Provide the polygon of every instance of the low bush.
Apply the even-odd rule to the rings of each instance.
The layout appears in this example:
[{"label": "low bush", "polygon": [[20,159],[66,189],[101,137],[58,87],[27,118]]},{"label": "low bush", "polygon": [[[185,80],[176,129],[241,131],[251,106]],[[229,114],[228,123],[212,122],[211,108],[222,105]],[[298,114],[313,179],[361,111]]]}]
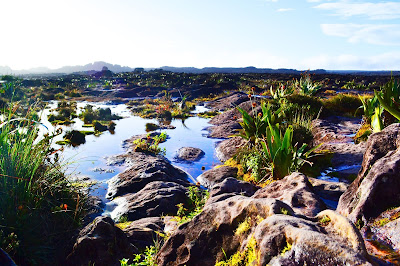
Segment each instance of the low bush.
[{"label": "low bush", "polygon": [[349,94],[339,94],[325,100],[323,100],[323,104],[324,108],[322,114],[322,115],[326,116],[333,115],[350,116],[354,116],[358,108],[362,105],[362,101],[360,99],[357,95]]}]

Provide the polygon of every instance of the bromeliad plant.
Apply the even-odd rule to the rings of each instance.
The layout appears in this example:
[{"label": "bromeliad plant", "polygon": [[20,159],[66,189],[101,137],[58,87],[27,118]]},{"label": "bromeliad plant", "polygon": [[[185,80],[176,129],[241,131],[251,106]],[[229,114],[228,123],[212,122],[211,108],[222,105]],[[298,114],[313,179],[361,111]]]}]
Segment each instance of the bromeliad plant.
[{"label": "bromeliad plant", "polygon": [[308,145],[304,143],[300,148],[293,144],[293,127],[289,126],[286,130],[283,136],[277,125],[274,125],[268,122],[268,127],[266,131],[266,135],[261,143],[263,150],[263,154],[268,166],[267,170],[270,172],[269,178],[276,180],[281,179],[292,172],[297,171],[306,163],[313,164],[307,160],[313,151],[320,147],[318,146],[306,151]]},{"label": "bromeliad plant", "polygon": [[374,132],[378,132],[382,130],[383,128],[383,124],[382,115],[383,109],[378,100],[378,97],[374,96],[375,97],[370,98],[359,96],[360,99],[363,105],[359,107],[356,112],[355,115],[359,109],[362,109],[364,113],[363,117],[364,121],[364,123],[362,127],[361,126],[362,129],[370,127],[373,131]]},{"label": "bromeliad plant", "polygon": [[300,93],[298,94],[312,96],[316,94],[322,87],[321,83],[313,82],[310,75],[306,73],[301,76],[300,80],[298,80],[296,79],[293,85],[293,87]]},{"label": "bromeliad plant", "polygon": [[400,85],[399,80],[397,80],[392,77],[391,80],[382,87],[381,92],[375,91],[374,92],[376,97],[385,110],[398,120],[400,120]]},{"label": "bromeliad plant", "polygon": [[249,141],[250,145],[254,145],[260,139],[264,137],[268,126],[268,120],[272,123],[276,123],[280,120],[281,109],[274,111],[272,110],[272,106],[268,103],[263,102],[261,106],[262,112],[256,115],[254,112],[255,103],[252,103],[252,111],[253,115],[249,113],[243,109],[237,106],[237,110],[242,114],[243,120],[240,124],[242,128],[237,136],[239,136]]},{"label": "bromeliad plant", "polygon": [[286,97],[293,94],[294,92],[294,90],[292,86],[285,85],[281,84],[280,83],[275,91],[273,90],[273,86],[270,87],[270,93],[273,99],[278,100]]}]

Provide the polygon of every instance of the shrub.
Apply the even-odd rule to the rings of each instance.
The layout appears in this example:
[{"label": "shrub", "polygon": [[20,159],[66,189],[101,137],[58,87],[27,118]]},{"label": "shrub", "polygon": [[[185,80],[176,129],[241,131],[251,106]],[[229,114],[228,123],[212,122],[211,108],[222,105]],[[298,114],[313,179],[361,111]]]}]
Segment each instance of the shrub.
[{"label": "shrub", "polygon": [[354,116],[354,115],[356,111],[362,103],[358,96],[350,94],[339,94],[323,101],[324,109],[322,113],[322,114],[327,115],[339,115]]}]

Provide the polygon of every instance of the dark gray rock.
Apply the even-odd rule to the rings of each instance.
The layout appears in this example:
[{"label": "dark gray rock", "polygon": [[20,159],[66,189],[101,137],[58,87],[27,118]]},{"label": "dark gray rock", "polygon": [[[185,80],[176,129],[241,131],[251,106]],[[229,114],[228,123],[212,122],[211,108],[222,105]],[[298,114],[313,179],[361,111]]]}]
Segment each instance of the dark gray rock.
[{"label": "dark gray rock", "polygon": [[192,162],[200,160],[203,157],[205,153],[201,149],[192,147],[183,147],[178,150],[176,157],[177,160],[185,162]]},{"label": "dark gray rock", "polygon": [[175,216],[178,209],[176,205],[182,203],[186,204],[187,198],[186,193],[187,189],[183,186],[173,182],[157,181],[149,183],[142,189],[136,193],[129,193],[115,199],[114,202],[116,202],[118,206],[112,211],[111,216],[114,220],[119,220],[120,217],[125,216],[129,221],[133,221],[148,217],[153,217],[171,214]]},{"label": "dark gray rock", "polygon": [[129,193],[133,193],[137,192],[143,188],[148,184],[155,181],[172,182],[185,186],[189,186],[191,182],[188,182],[188,175],[183,171],[171,165],[164,157],[138,152],[129,152],[125,155],[127,163],[130,167],[123,172],[115,176],[108,181],[109,185],[107,196],[109,199]]},{"label": "dark gray rock", "polygon": [[213,187],[216,184],[223,181],[229,177],[237,177],[237,168],[228,166],[220,166],[207,171],[206,171],[199,176],[197,177],[197,181],[203,186],[209,188]]},{"label": "dark gray rock", "polygon": [[141,250],[145,249],[148,246],[154,245],[154,241],[160,237],[156,232],[162,233],[164,226],[164,222],[163,218],[159,217],[148,217],[131,222],[128,226],[123,229],[129,240],[131,244],[138,249]]},{"label": "dark gray rock", "polygon": [[127,237],[122,230],[115,226],[114,223],[110,217],[101,216],[96,218],[94,221],[81,230],[72,251],[68,256],[66,260],[66,265],[88,265],[92,264],[99,265],[120,265],[119,259],[128,258],[132,258],[133,254],[137,251],[130,243]]}]

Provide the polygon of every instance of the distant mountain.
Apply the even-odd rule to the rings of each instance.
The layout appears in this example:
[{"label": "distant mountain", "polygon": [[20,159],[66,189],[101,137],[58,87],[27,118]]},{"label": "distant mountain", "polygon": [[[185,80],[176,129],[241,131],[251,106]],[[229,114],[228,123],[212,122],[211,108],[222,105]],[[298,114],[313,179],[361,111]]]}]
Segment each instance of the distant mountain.
[{"label": "distant mountain", "polygon": [[[109,63],[100,61],[80,66],[66,66],[56,69],[52,69],[44,67],[33,68],[25,70],[13,70],[7,66],[0,66],[0,75],[10,74],[19,75],[40,75],[38,74],[47,75],[53,75],[77,73],[82,74],[92,74],[102,70],[104,66],[114,73],[125,72],[130,72],[136,70],[133,68]],[[244,73],[277,74],[299,74],[304,72],[304,70],[288,69],[257,68],[252,66],[241,68],[236,68],[228,67],[224,68],[218,67],[207,67],[203,68],[187,67],[179,67],[163,66],[157,70],[161,69],[165,71],[200,74],[205,73]],[[399,71],[375,71],[344,70],[330,70],[319,69],[308,71],[309,73],[322,74],[348,74],[371,75],[390,75],[391,73],[394,75],[400,75]],[[156,68],[146,68],[145,71],[155,70]]]},{"label": "distant mountain", "polygon": [[167,71],[175,72],[194,73],[200,74],[203,73],[273,73],[292,74],[296,74],[304,72],[302,71],[301,71],[293,69],[280,69],[262,68],[258,68],[251,66],[243,68],[229,68],[231,67],[224,68],[210,67],[200,68],[202,69],[191,67],[183,67],[181,68],[175,67],[164,66],[160,68]]},{"label": "distant mountain", "polygon": [[59,73],[68,74],[78,72],[101,71],[104,66],[108,68],[110,71],[118,73],[121,72],[129,72],[135,70],[132,68],[115,64],[115,65],[105,62],[100,61],[92,63],[81,66],[66,66],[56,69],[52,69],[45,67],[41,67],[24,70],[13,70],[7,66],[0,66],[0,74],[4,75],[5,74],[25,75],[26,74],[46,74]]}]

